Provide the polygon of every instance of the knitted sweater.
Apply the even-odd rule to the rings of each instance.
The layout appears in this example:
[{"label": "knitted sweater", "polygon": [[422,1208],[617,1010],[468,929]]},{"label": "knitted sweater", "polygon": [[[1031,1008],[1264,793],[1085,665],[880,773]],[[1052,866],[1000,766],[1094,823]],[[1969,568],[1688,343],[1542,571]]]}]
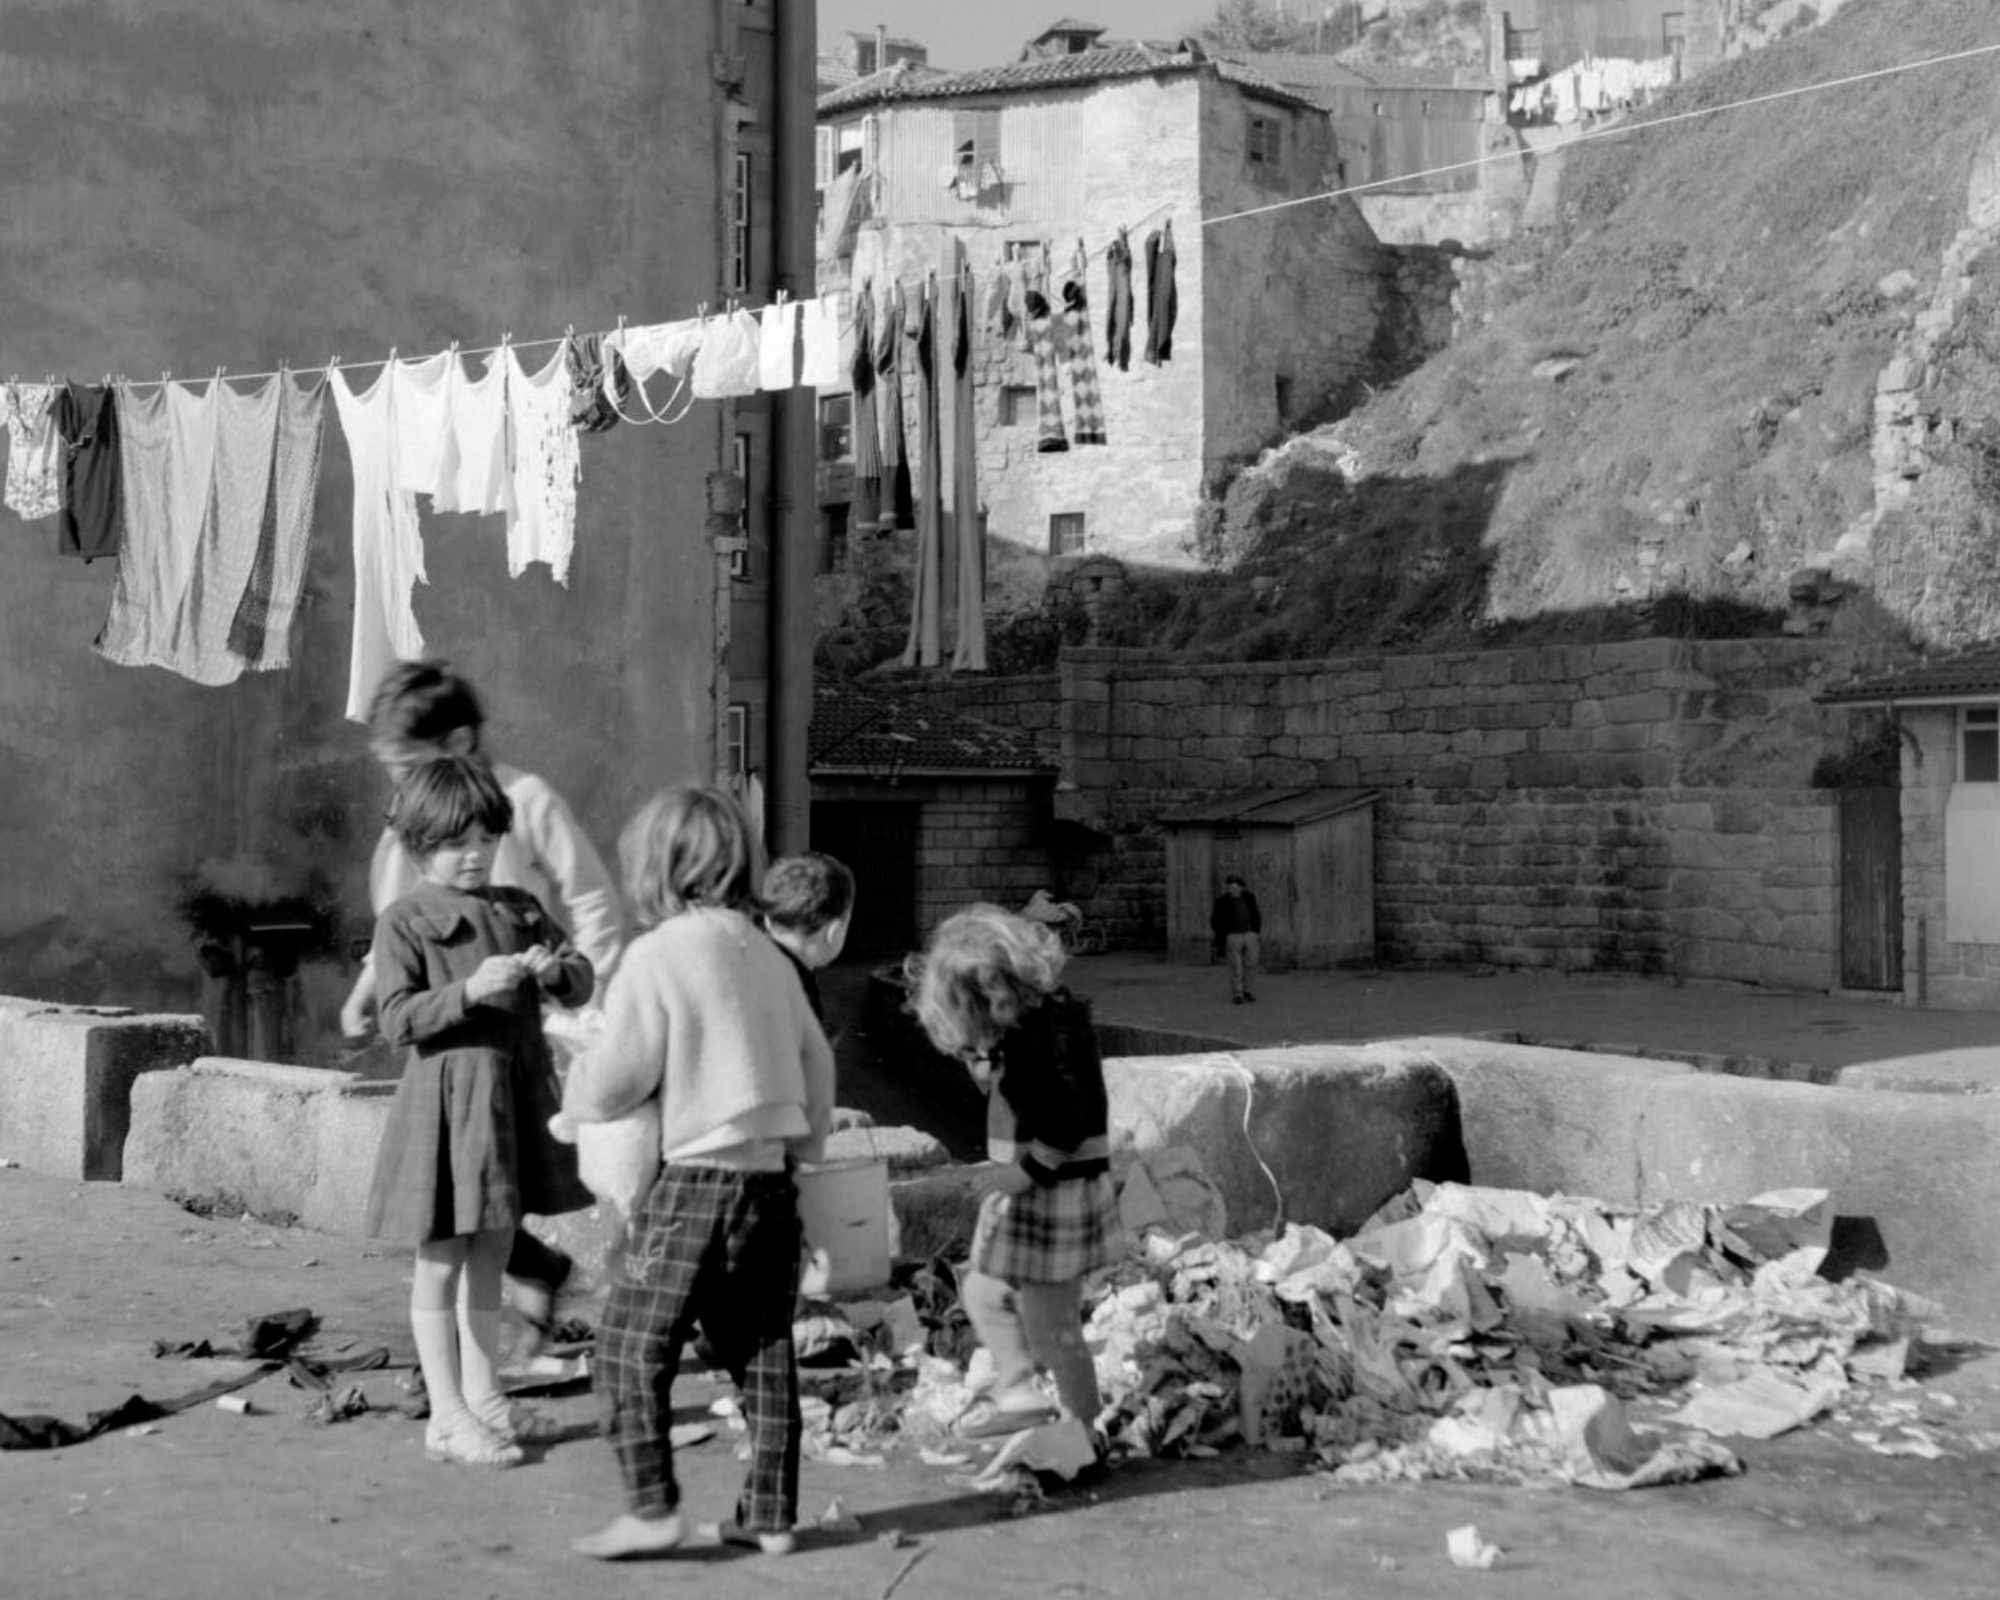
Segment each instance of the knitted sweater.
[{"label": "knitted sweater", "polygon": [[1094,1176],[1109,1169],[1108,1100],[1101,1059],[1088,1003],[1060,988],[1022,1016],[989,1053],[995,1070],[988,1095],[988,1153],[991,1160],[1018,1163],[1032,1180],[1043,1186],[1062,1180]]},{"label": "knitted sweater", "polygon": [[614,1121],[658,1094],[665,1149],[683,1148],[715,1129],[760,1109],[794,1104],[803,1108],[808,1132],[790,1144],[789,1154],[801,1160],[819,1160],[830,1126],[834,1095],[833,1054],[783,953],[754,922],[734,911],[698,907],[670,918],[629,943],[608,988],[603,1031],[570,1067],[562,1111],[574,1122]]}]

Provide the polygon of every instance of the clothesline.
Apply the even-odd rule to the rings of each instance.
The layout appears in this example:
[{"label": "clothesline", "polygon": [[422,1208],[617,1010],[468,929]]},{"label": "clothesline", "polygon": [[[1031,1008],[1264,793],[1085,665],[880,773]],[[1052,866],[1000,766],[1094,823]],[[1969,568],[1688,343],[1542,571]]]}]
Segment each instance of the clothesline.
[{"label": "clothesline", "polygon": [[[1123,226],[1117,231],[1121,235],[1128,235],[1144,228],[1151,222],[1165,214],[1170,216],[1175,208],[1173,202],[1162,202],[1143,214],[1137,221]],[[917,277],[891,280],[888,286],[909,290],[923,288],[937,272],[932,267]],[[1105,257],[1115,239],[1086,252],[1084,259],[1086,265]],[[1045,235],[1041,242],[1047,247],[1052,246],[1053,240]],[[873,278],[864,280],[864,286],[873,287]],[[1001,261],[1000,266],[1009,265],[1007,261]]]},{"label": "clothesline", "polygon": [[[1582,142],[1656,129],[1700,118],[1870,81],[2000,52],[2000,42],[1764,94],[1718,105],[1590,130],[1562,143],[1558,148],[1565,151]],[[1204,229],[1225,223],[1413,181],[1505,162],[1518,162],[1524,153],[1519,150],[1504,150],[1471,159],[1286,200],[1198,220]]]}]

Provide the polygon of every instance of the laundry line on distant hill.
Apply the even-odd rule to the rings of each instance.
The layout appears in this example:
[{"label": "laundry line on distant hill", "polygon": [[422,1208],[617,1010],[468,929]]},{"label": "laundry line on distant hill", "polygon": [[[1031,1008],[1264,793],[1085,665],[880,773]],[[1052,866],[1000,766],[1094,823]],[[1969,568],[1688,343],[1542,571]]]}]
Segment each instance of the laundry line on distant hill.
[{"label": "laundry line on distant hill", "polygon": [[[1850,87],[1861,83],[1998,53],[2000,42],[1838,78],[1772,92],[1714,106],[1595,129],[1563,143],[1563,151],[1583,142],[1661,128],[1669,125],[1818,92]],[[1198,225],[1203,228],[1422,179],[1520,159],[1523,151],[1508,150],[1449,164],[1201,219]]]}]

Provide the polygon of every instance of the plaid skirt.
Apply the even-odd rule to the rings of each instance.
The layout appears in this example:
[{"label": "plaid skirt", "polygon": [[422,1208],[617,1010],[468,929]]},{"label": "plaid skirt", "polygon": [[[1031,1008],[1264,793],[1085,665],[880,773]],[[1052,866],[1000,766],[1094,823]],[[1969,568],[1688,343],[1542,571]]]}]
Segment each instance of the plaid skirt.
[{"label": "plaid skirt", "polygon": [[464,1048],[426,1056],[412,1050],[392,1105],[377,1157],[364,1216],[364,1231],[370,1237],[416,1244],[470,1233],[517,1227],[524,1215],[553,1215],[590,1206],[592,1198],[578,1176],[574,1149],[556,1142],[546,1126],[561,1100],[552,1063],[544,1049],[514,1053],[485,1048]]},{"label": "plaid skirt", "polygon": [[1010,1283],[1064,1283],[1122,1259],[1126,1244],[1113,1178],[1106,1172],[1093,1177],[1063,1180],[1047,1186],[1033,1186],[1015,1194],[987,1194],[981,1205],[968,1260],[971,1269]]}]

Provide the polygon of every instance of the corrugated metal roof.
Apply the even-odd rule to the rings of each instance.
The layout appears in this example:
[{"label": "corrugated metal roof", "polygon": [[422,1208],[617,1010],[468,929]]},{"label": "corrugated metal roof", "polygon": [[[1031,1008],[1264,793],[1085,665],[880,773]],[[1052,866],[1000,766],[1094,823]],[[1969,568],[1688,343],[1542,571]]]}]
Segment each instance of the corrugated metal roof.
[{"label": "corrugated metal roof", "polygon": [[1169,826],[1226,824],[1272,826],[1297,825],[1318,820],[1372,803],[1379,791],[1369,789],[1306,788],[1262,788],[1230,792],[1165,814],[1159,819]]},{"label": "corrugated metal roof", "polygon": [[1858,678],[1823,691],[1814,698],[1823,704],[1885,704],[1892,700],[1899,702],[1985,700],[2000,694],[2000,642],[1988,642],[1891,673]]},{"label": "corrugated metal roof", "polygon": [[925,75],[891,70],[869,76],[820,98],[817,108],[821,116],[879,103],[1030,92],[1133,77],[1177,75],[1214,68],[1218,76],[1264,98],[1315,111],[1322,109],[1312,100],[1239,63],[1209,59],[1182,51],[1164,51],[1135,43],[966,71]]},{"label": "corrugated metal roof", "polygon": [[814,771],[925,773],[1018,771],[1025,775],[1053,772],[1059,765],[1023,733],[954,712],[917,704],[889,693],[858,689],[844,683],[817,686],[808,736],[808,769]]}]

